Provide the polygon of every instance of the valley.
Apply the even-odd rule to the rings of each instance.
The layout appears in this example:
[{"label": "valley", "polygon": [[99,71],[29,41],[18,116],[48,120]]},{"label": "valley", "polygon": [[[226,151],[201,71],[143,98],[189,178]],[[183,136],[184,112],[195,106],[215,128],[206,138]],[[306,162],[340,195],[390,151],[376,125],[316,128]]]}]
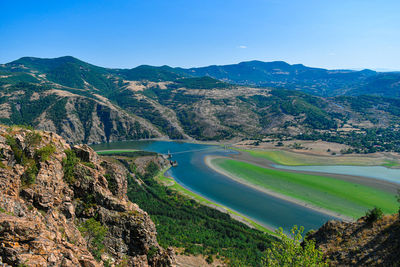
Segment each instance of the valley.
[{"label": "valley", "polygon": [[[96,143],[157,138],[181,140],[224,141],[235,142],[248,139],[259,140],[267,139],[282,141],[322,141],[338,143],[347,148],[336,152],[341,154],[350,153],[364,154],[385,151],[399,152],[400,101],[391,93],[397,88],[397,73],[384,73],[347,71],[337,72],[273,62],[269,63],[252,62],[242,63],[227,68],[260,68],[265,65],[266,76],[260,75],[265,80],[282,79],[282,73],[293,73],[298,84],[325,79],[337,81],[339,77],[346,86],[355,90],[369,79],[377,79],[382,76],[388,77],[385,82],[391,81],[389,88],[378,86],[367,95],[350,93],[346,90],[327,94],[317,91],[295,90],[283,82],[280,86],[264,86],[250,81],[245,83],[198,70],[189,70],[167,67],[140,66],[132,69],[111,69],[95,66],[70,56],[51,59],[26,57],[0,66],[0,122],[5,124],[30,125],[39,129],[57,132],[71,143]],[[324,73],[325,78],[321,78],[320,73]]]},{"label": "valley", "polygon": [[[110,153],[114,150],[129,149],[141,149],[166,154],[170,152],[173,160],[177,160],[179,166],[169,169],[164,176],[160,176],[159,180],[170,188],[189,196],[203,203],[230,211],[234,216],[239,215],[249,218],[257,224],[269,229],[283,227],[287,231],[296,223],[306,226],[306,230],[319,227],[317,217],[326,218],[322,214],[351,221],[360,217],[369,209],[378,206],[387,214],[396,213],[397,203],[395,198],[400,182],[396,177],[400,170],[383,168],[393,172],[393,180],[376,177],[369,178],[365,173],[352,173],[347,170],[343,173],[336,173],[330,170],[322,171],[302,170],[301,167],[323,167],[320,165],[349,168],[353,164],[354,170],[358,170],[363,165],[370,165],[372,169],[374,165],[387,163],[388,157],[374,155],[370,156],[320,156],[286,150],[261,150],[247,149],[238,153],[233,150],[225,150],[217,146],[157,141],[141,141],[137,142],[121,142],[92,146],[103,153]],[[303,221],[299,222],[298,216],[293,222],[287,215],[286,207],[290,207],[291,212],[310,210],[318,211],[311,217],[303,216]],[[256,208],[260,202],[276,204]],[[285,221],[278,219],[281,215],[285,217]],[[239,183],[231,183],[230,179]]]},{"label": "valley", "polygon": [[[277,62],[246,62],[231,66],[220,66],[216,73],[207,68],[191,69],[145,66],[129,69],[111,69],[95,66],[72,57],[45,59],[26,57],[0,66],[0,124],[13,125],[10,129],[36,129],[55,132],[64,138],[68,144],[88,143],[105,159],[117,164],[129,173],[127,177],[129,199],[148,212],[159,232],[157,239],[161,247],[172,246],[183,255],[203,255],[199,260],[235,265],[259,263],[265,255],[266,249],[277,236],[272,232],[281,227],[284,233],[290,233],[293,225],[302,225],[306,232],[319,228],[331,219],[352,223],[376,206],[386,214],[396,213],[398,206],[395,195],[399,186],[400,146],[400,101],[391,90],[397,86],[397,74],[366,71],[330,71]],[[243,80],[234,75],[235,68],[263,68],[262,75]],[[384,86],[377,86],[375,91],[369,91],[369,83],[380,84],[380,78],[386,80]],[[109,189],[113,190],[115,185],[110,182]],[[93,164],[83,162],[86,167]]]},{"label": "valley", "polygon": [[328,1],[308,0],[281,1],[271,0],[237,1],[193,0],[175,1],[0,1],[0,267],[267,267],[400,266],[400,47],[399,0]]}]

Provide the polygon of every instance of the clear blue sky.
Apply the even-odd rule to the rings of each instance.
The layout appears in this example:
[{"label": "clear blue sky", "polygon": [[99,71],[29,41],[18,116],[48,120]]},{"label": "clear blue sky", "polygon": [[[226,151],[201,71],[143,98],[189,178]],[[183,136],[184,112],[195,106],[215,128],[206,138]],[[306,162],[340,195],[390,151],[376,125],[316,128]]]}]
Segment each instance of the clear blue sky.
[{"label": "clear blue sky", "polygon": [[282,60],[292,63],[302,63],[309,66],[332,68],[375,68],[400,69],[400,0],[221,0],[117,0],[96,0],[90,1],[62,0],[36,1],[0,0],[0,63],[5,63],[24,56],[51,57],[71,55],[93,64],[108,67],[134,67],[141,64],[180,66],[184,67],[227,64],[256,59],[265,61]]}]

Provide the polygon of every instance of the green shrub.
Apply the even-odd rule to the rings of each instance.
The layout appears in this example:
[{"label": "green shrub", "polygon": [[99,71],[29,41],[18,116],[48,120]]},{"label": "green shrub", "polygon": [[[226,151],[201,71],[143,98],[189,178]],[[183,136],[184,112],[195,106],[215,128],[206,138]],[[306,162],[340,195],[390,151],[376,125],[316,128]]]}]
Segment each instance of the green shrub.
[{"label": "green shrub", "polygon": [[381,208],[374,207],[374,208],[367,211],[366,214],[366,222],[368,223],[372,223],[382,218],[383,214],[383,212]]},{"label": "green shrub", "polygon": [[56,147],[52,144],[47,144],[47,145],[37,150],[36,149],[35,155],[39,161],[40,160],[42,162],[49,160],[50,156],[56,151]]},{"label": "green shrub", "polygon": [[64,151],[67,157],[63,159],[62,163],[63,163],[64,180],[69,184],[71,184],[75,182],[74,171],[76,165],[79,161],[74,151],[72,150],[66,150]]},{"label": "green shrub", "polygon": [[148,251],[147,254],[148,258],[150,259],[152,258],[158,253],[159,249],[157,247],[153,246],[151,246]]},{"label": "green shrub", "polygon": [[21,164],[23,160],[24,154],[21,148],[17,143],[16,139],[9,135],[7,135],[6,138],[6,143],[10,146],[12,151],[13,151],[15,159],[18,164]]},{"label": "green shrub", "polygon": [[22,186],[28,186],[34,184],[36,180],[37,175],[39,171],[37,167],[36,162],[33,160],[29,160],[28,166],[21,178],[21,182]]},{"label": "green shrub", "polygon": [[303,244],[301,244],[302,240],[302,235],[304,228],[300,226],[300,230],[297,226],[294,226],[291,231],[291,238],[284,234],[282,228],[279,228],[276,232],[280,240],[271,243],[271,247],[267,249],[267,252],[263,263],[266,266],[328,266],[328,263],[324,260],[322,252],[315,248],[315,242],[311,240],[307,240],[305,239]]},{"label": "green shrub", "polygon": [[206,257],[206,261],[208,264],[212,264],[214,260],[213,259],[212,255],[208,255],[207,259]]},{"label": "green shrub", "polygon": [[103,243],[104,239],[108,232],[108,230],[106,226],[104,226],[93,218],[90,218],[81,224],[78,228],[79,230],[82,234],[87,240],[89,245],[89,249],[95,258],[95,259],[99,261],[101,259],[101,255],[105,252],[105,247]]},{"label": "green shrub", "polygon": [[275,146],[280,147],[284,146],[283,142],[279,141]]},{"label": "green shrub", "polygon": [[104,175],[104,176],[108,182],[108,188],[113,194],[116,191],[117,187],[117,185],[115,179],[112,178],[111,174],[108,173]]},{"label": "green shrub", "polygon": [[81,162],[82,164],[93,169],[95,168],[95,165],[91,162]]},{"label": "green shrub", "polygon": [[42,140],[42,136],[38,132],[32,131],[27,133],[25,138],[25,142],[27,146],[28,147],[32,147],[38,145],[41,141]]}]

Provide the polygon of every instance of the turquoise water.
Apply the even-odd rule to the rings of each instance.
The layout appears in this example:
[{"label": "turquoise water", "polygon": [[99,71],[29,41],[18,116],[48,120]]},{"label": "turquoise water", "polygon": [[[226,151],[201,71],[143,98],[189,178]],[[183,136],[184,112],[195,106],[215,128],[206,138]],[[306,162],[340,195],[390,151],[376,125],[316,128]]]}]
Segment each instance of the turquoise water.
[{"label": "turquoise water", "polygon": [[400,184],[400,169],[392,169],[381,166],[320,166],[289,166],[279,165],[273,164],[275,165],[271,165],[276,168],[288,170],[307,171],[315,172],[328,173],[348,175],[352,175],[365,177],[388,181],[394,183]]},{"label": "turquoise water", "polygon": [[227,207],[265,226],[272,228],[282,227],[286,232],[291,229],[293,225],[304,226],[306,231],[312,229],[317,229],[328,220],[335,218],[321,213],[269,195],[232,180],[208,168],[204,161],[204,157],[208,155],[216,155],[225,156],[237,152],[231,151],[227,151],[217,146],[204,145],[198,144],[176,142],[156,141],[127,141],[107,144],[93,145],[94,150],[123,149],[138,149],[166,154],[169,150],[173,155],[172,160],[178,160],[179,166],[171,168],[168,172],[177,182],[186,188],[212,201]]}]

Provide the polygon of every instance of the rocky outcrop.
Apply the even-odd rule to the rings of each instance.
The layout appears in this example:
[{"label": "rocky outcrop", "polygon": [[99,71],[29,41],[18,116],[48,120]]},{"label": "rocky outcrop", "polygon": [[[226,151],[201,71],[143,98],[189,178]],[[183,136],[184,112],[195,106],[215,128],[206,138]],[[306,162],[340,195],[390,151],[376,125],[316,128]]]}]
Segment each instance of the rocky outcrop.
[{"label": "rocky outcrop", "polygon": [[336,221],[330,221],[325,224],[317,231],[309,235],[307,238],[315,241],[317,247],[323,251],[332,266],[400,266],[400,221],[398,215],[385,216],[381,219],[371,224],[366,222],[366,218],[364,217],[353,223]]},{"label": "rocky outcrop", "polygon": [[34,132],[30,130],[0,127],[0,262],[6,265],[49,266],[117,266],[171,266],[175,260],[173,250],[165,250],[157,244],[156,229],[148,214],[127,199],[127,171],[124,167],[100,159],[92,149],[85,145],[71,147],[58,135],[47,132]]}]

